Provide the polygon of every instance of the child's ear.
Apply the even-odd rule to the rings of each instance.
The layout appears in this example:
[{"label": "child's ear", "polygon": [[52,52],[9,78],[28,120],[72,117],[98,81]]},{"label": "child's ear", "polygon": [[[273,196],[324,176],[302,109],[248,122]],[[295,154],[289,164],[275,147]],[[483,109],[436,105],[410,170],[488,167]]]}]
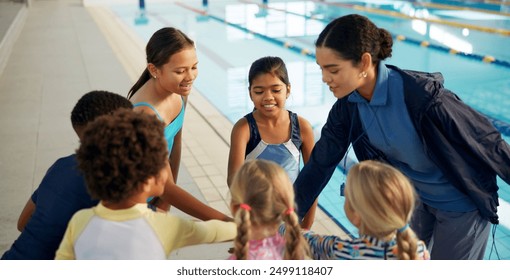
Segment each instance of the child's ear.
[{"label": "child's ear", "polygon": [[143,183],[141,187],[143,192],[147,193],[151,192],[152,188],[152,187],[155,183],[156,178],[153,176],[149,178]]},{"label": "child's ear", "polygon": [[147,66],[147,68],[151,76],[151,77],[156,78],[158,73],[157,72],[158,69],[157,68],[154,64],[150,63],[148,63]]},{"label": "child's ear", "polygon": [[289,85],[291,84],[287,85],[287,92],[286,97],[287,99],[290,95],[291,91],[291,85]]},{"label": "child's ear", "polygon": [[357,212],[353,211],[353,213],[351,215],[351,223],[358,228],[361,226],[361,219],[359,215],[358,216]]}]

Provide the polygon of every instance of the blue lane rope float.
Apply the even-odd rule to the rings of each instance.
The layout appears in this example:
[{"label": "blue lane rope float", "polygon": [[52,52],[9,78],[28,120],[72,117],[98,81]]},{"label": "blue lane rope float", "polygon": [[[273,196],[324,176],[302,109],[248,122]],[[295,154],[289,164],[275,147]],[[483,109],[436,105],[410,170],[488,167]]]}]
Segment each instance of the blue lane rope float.
[{"label": "blue lane rope float", "polygon": [[427,8],[438,9],[459,11],[470,11],[483,13],[497,15],[510,16],[510,13],[505,12],[501,11],[485,9],[482,8],[470,7],[455,5],[445,4],[431,3],[419,2],[415,2],[412,4],[419,6],[421,6]]},{"label": "blue lane rope float", "polygon": [[506,6],[510,5],[510,3],[504,1],[488,0],[484,0],[478,3],[484,4],[495,5],[502,6]]},{"label": "blue lane rope float", "polygon": [[510,68],[510,62],[504,60],[498,59],[492,56],[488,55],[482,55],[470,53],[463,52],[443,46],[435,44],[431,44],[430,42],[426,41],[422,41],[409,38],[403,35],[392,35],[394,39],[398,41],[405,42],[419,46],[426,47],[454,55],[457,55],[472,59],[505,67]]},{"label": "blue lane rope float", "polygon": [[503,66],[510,68],[510,62],[505,61],[503,60],[499,60],[489,55],[485,55],[485,56],[474,54],[462,52],[455,49],[449,48],[443,46],[432,44],[427,41],[419,41],[411,39],[407,39],[404,35],[397,35],[392,38],[398,41],[411,43],[415,45],[418,45],[422,47],[426,47],[454,55],[460,55],[472,59],[481,61],[487,63],[491,63]]}]

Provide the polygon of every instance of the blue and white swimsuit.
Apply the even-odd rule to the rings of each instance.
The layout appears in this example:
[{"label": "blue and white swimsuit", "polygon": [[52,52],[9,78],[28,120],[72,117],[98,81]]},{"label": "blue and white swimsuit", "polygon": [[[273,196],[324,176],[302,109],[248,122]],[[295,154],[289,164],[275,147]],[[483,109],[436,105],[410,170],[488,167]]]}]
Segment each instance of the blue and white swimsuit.
[{"label": "blue and white swimsuit", "polygon": [[249,125],[250,134],[250,138],[247,145],[245,159],[262,159],[274,161],[286,170],[292,182],[296,179],[300,170],[300,154],[302,142],[298,118],[297,114],[290,111],[289,112],[291,127],[290,139],[286,142],[279,144],[268,144],[262,140],[255,120],[252,112],[244,116],[246,118]]}]

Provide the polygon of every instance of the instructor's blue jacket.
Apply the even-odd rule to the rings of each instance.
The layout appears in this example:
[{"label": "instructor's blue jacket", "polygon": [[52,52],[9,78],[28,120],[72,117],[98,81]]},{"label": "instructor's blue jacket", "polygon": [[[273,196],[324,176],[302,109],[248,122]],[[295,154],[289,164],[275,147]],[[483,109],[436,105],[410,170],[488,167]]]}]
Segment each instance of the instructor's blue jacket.
[{"label": "instructor's blue jacket", "polygon": [[[440,73],[427,73],[400,69],[394,66],[386,66],[399,72],[403,79],[405,101],[407,109],[417,132],[422,141],[424,150],[454,186],[470,197],[477,206],[482,216],[488,219],[492,224],[497,224],[498,189],[496,175],[500,176],[503,180],[510,184],[510,146],[501,137],[499,132],[487,118],[464,103],[453,93],[443,87],[444,79]],[[312,152],[311,157],[300,173],[295,183],[296,197],[299,217],[303,217],[330,179],[337,165],[345,154],[350,143],[354,141],[353,148],[359,161],[371,159],[387,162],[383,153],[371,145],[362,125],[356,104],[348,102],[348,96],[336,101],[329,113],[327,121],[322,130],[321,135]]]}]

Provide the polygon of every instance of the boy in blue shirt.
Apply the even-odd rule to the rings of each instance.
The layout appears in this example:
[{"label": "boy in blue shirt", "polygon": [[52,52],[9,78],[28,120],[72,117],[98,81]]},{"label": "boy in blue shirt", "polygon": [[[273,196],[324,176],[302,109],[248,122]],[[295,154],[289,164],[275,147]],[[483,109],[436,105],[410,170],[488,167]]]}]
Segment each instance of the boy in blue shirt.
[{"label": "boy in blue shirt", "polygon": [[[77,168],[76,154],[72,154],[57,160],[48,170],[38,187],[27,202],[18,220],[18,229],[22,233],[9,249],[3,254],[2,259],[53,259],[64,234],[68,223],[73,214],[79,210],[97,205],[98,201],[91,198],[86,188],[84,178]],[[111,113],[120,108],[132,108],[131,102],[120,95],[106,91],[91,91],[80,98],[71,113],[71,120],[73,128],[80,139],[85,126],[99,116]]]}]

